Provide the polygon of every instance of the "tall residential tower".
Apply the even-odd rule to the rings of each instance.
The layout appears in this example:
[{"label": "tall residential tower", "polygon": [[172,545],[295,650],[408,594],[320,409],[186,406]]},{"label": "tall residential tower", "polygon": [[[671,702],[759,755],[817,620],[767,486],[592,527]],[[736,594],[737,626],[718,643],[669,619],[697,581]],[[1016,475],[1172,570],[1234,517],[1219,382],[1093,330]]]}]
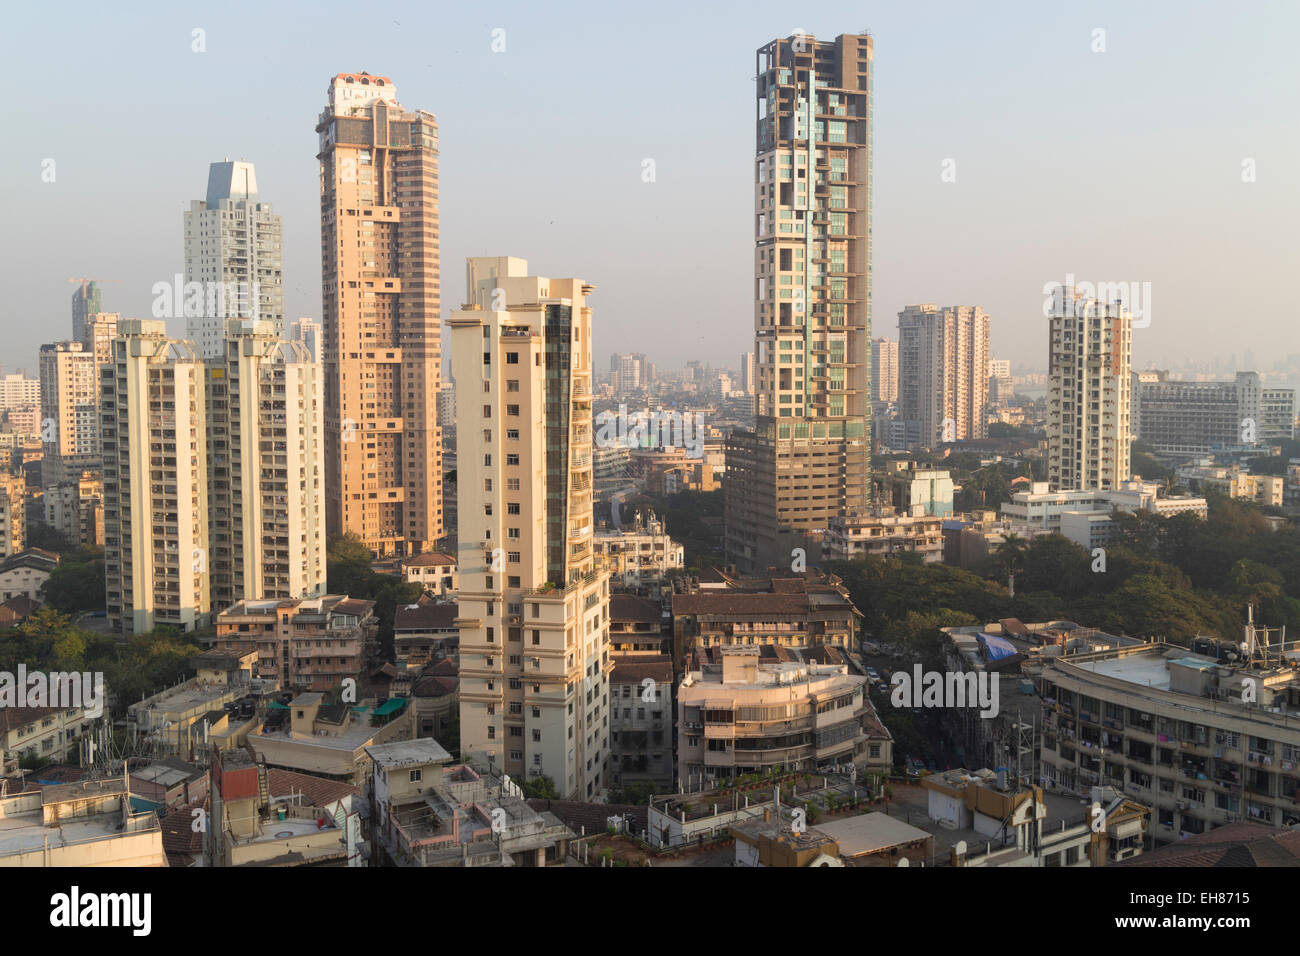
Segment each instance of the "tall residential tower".
[{"label": "tall residential tower", "polygon": [[319,119],[322,263],[322,346],[326,391],[325,412],[327,521],[330,533],[353,532],[379,555],[413,554],[432,549],[443,533],[441,442],[435,413],[441,374],[438,196],[438,130],[433,114],[402,109],[390,78],[360,74],[339,74],[330,80],[327,105]]},{"label": "tall residential tower", "polygon": [[757,52],[757,142],[755,166],[755,258],[756,424],[754,432],[738,432],[728,441],[725,498],[727,559],[743,569],[790,564],[792,548],[816,546],[832,517],[868,504],[870,429],[872,37],[846,34],[824,43],[802,34],[769,43]]},{"label": "tall residential tower", "polygon": [[253,163],[229,160],[210,164],[205,200],[194,200],[184,215],[185,251],[185,283],[198,283],[202,290],[201,304],[186,293],[187,336],[205,360],[223,358],[226,323],[230,318],[269,321],[278,336],[284,331],[281,218],[273,214],[270,204],[260,201]]},{"label": "tall residential tower", "polygon": [[898,372],[898,396],[900,419],[916,423],[922,445],[933,447],[943,443],[987,438],[986,411],[988,400],[989,356],[989,316],[978,306],[956,306],[941,308],[933,304],[909,305],[899,315]]},{"label": "tall residential tower", "polygon": [[1047,477],[1053,491],[1088,490],[1116,490],[1130,475],[1131,417],[1131,354],[1132,314],[1120,303],[1105,303],[1081,296],[1073,289],[1058,289],[1050,306],[1050,346]]},{"label": "tall residential tower", "polygon": [[485,755],[512,776],[549,776],[563,797],[589,800],[608,785],[609,735],[609,650],[608,573],[596,565],[593,552],[591,311],[586,298],[594,288],[581,280],[528,276],[525,260],[503,257],[468,260],[468,305],[451,315],[452,372],[457,384],[459,557],[460,715],[462,753]]}]

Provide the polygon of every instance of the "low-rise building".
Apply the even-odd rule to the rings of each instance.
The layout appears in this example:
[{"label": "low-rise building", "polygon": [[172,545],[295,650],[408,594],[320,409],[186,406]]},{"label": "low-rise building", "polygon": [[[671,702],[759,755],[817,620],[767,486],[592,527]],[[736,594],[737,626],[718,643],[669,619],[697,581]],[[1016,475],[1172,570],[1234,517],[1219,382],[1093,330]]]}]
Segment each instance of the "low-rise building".
[{"label": "low-rise building", "polygon": [[613,654],[614,667],[610,677],[610,719],[611,781],[613,787],[623,789],[650,786],[653,792],[668,792],[674,787],[673,748],[674,683],[671,657],[667,655]]},{"label": "low-rise building", "polygon": [[838,577],[811,573],[798,577],[774,577],[754,579],[725,578],[724,587],[705,587],[692,582],[685,592],[672,594],[672,608],[675,666],[680,670],[685,664],[687,655],[695,648],[772,645],[794,649],[823,645],[851,648],[857,647],[861,616]]},{"label": "low-rise building", "polygon": [[612,593],[610,597],[609,607],[610,627],[610,651],[616,655],[657,655],[672,652],[672,619],[660,600],[622,593]]},{"label": "low-rise building", "polygon": [[1205,498],[1189,496],[1161,497],[1159,484],[1126,479],[1114,490],[1089,489],[1085,490],[1051,491],[1047,482],[1033,482],[1029,490],[1014,492],[1010,501],[1001,504],[1001,516],[1016,525],[1034,527],[1050,532],[1060,532],[1062,516],[1068,513],[1109,515],[1116,512],[1145,512],[1165,517],[1189,511],[1202,519],[1209,513]]},{"label": "low-rise building", "polygon": [[218,651],[210,651],[193,657],[190,662],[197,670],[196,676],[130,705],[127,709],[127,725],[134,738],[151,747],[155,756],[177,756],[192,762],[207,749],[204,739],[204,718],[249,695],[253,688],[250,672],[254,662],[251,653],[240,656]]},{"label": "low-rise building", "polygon": [[930,516],[880,515],[859,511],[831,517],[823,545],[823,558],[827,560],[853,560],[868,556],[884,556],[907,552],[919,553],[927,564],[942,562],[944,545],[942,532],[943,518]]},{"label": "low-rise building", "polygon": [[1045,785],[1073,794],[1086,794],[1092,786],[1111,786],[1154,808],[1152,831],[1157,842],[1172,841],[1245,820],[1282,827],[1300,825],[1300,669],[1274,632],[1248,625],[1245,642],[1198,640],[1194,651],[1157,642],[1045,660],[1036,680],[1045,706],[1041,774]]},{"label": "low-rise building", "polygon": [[926,468],[909,461],[891,461],[887,463],[886,482],[892,504],[897,513],[914,517],[928,516],[947,517],[953,513],[954,497],[954,484],[948,470]]},{"label": "low-rise building", "polygon": [[782,647],[726,647],[697,653],[695,664],[678,687],[678,773],[683,790],[694,781],[719,780],[779,768],[810,770],[851,763],[860,770],[882,770],[892,764],[892,737],[880,722],[865,690],[866,677],[850,672],[847,659],[836,647],[820,647],[801,654]]},{"label": "low-rise building", "polygon": [[16,597],[25,597],[38,604],[44,603],[44,587],[52,572],[60,563],[60,555],[40,549],[32,548],[12,555],[0,561],[0,600],[7,601]]},{"label": "low-rise building", "polygon": [[0,798],[0,866],[77,867],[164,867],[167,863],[158,816],[154,811],[134,811],[126,783],[120,777],[97,781],[85,781],[52,786]]},{"label": "low-rise building", "polygon": [[436,552],[425,552],[401,560],[399,565],[403,578],[406,582],[419,584],[424,592],[443,598],[454,598],[458,588],[458,578],[455,558],[448,555]]},{"label": "low-rise building", "polygon": [[531,809],[511,779],[464,764],[451,764],[449,754],[435,740],[423,739],[366,748],[372,765],[366,792],[370,801],[376,859],[383,864],[420,867],[539,866],[562,863],[574,833],[552,814]]},{"label": "low-rise building", "polygon": [[323,693],[306,692],[298,695],[283,709],[271,709],[259,728],[248,735],[248,746],[270,766],[362,785],[370,773],[370,760],[365,749],[373,744],[411,740],[416,736],[415,713],[406,700],[396,699],[359,706],[340,703],[326,703]]},{"label": "low-rise building", "polygon": [[684,568],[684,548],[667,534],[662,521],[651,512],[645,519],[638,511],[634,526],[626,530],[601,529],[595,532],[593,543],[597,560],[604,559],[611,572],[611,586],[655,597],[659,596],[666,571]]},{"label": "low-rise building", "polygon": [[378,620],[374,613],[374,603],[341,595],[326,595],[319,598],[239,601],[217,615],[214,649],[240,655],[257,653],[253,677],[277,681],[285,688],[325,691],[340,686],[345,679],[358,680],[377,638]]},{"label": "low-rise building", "polygon": [[397,606],[394,618],[394,649],[397,667],[417,673],[430,664],[448,657],[457,657],[459,641],[459,629],[455,622],[458,616],[458,604],[454,602],[442,603],[431,602]]},{"label": "low-rise building", "polygon": [[60,763],[77,755],[80,740],[90,725],[84,706],[65,706],[21,707],[0,705],[0,757]]},{"label": "low-rise building", "polygon": [[206,852],[208,865],[228,867],[241,866],[362,865],[362,836],[359,788],[268,768],[262,758],[242,748],[212,755],[211,805]]}]

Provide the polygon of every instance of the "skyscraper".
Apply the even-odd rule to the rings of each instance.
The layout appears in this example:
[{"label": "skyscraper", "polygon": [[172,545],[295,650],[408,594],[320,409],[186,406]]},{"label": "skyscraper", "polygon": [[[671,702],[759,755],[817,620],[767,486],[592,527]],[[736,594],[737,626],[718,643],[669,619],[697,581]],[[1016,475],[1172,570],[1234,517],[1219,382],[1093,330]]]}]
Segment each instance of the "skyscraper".
[{"label": "skyscraper", "polygon": [[884,338],[875,338],[872,343],[872,367],[873,401],[890,403],[898,401],[898,385],[899,371],[898,342]]},{"label": "skyscraper", "polygon": [[269,322],[228,321],[224,356],[207,362],[207,387],[212,605],[217,612],[241,600],[294,599],[324,595],[326,583],[322,369],[302,342],[279,339]]},{"label": "skyscraper", "polygon": [[596,567],[593,554],[591,310],[586,301],[594,287],[580,280],[529,276],[525,259],[471,258],[467,266],[468,306],[451,314],[452,372],[457,384],[459,559],[461,753],[486,755],[512,776],[550,776],[562,796],[589,799],[607,785],[609,681],[608,573]]},{"label": "skyscraper", "polygon": [[1047,478],[1053,490],[1116,490],[1130,475],[1131,413],[1131,351],[1132,315],[1121,303],[1103,303],[1080,295],[1073,289],[1058,288],[1050,307],[1048,434]]},{"label": "skyscraper", "polygon": [[202,289],[202,308],[191,309],[187,294],[187,335],[204,359],[223,357],[226,322],[231,318],[270,321],[277,335],[284,333],[281,218],[273,214],[271,204],[260,201],[253,163],[227,161],[210,164],[205,200],[194,200],[184,215],[185,249],[185,283],[199,283]]},{"label": "skyscraper", "polygon": [[190,343],[167,338],[164,320],[125,320],[113,342],[112,363],[100,369],[102,403],[101,422],[104,471],[104,515],[107,618],[115,631],[136,634],[166,624],[186,632],[205,625],[210,618],[208,475],[204,365]]},{"label": "skyscraper", "polygon": [[871,271],[871,36],[843,35],[828,43],[797,35],[770,43],[757,51],[757,112],[755,254],[756,425],[754,432],[737,432],[728,440],[725,509],[727,559],[744,569],[791,562],[791,550],[818,541],[833,516],[869,503]]},{"label": "skyscraper", "polygon": [[93,353],[79,341],[52,343],[41,347],[39,357],[41,428],[43,445],[42,484],[47,487],[78,477],[85,468],[100,468],[99,374]]},{"label": "skyscraper", "polygon": [[352,532],[379,555],[413,554],[432,549],[443,532],[441,444],[436,412],[441,373],[438,196],[438,130],[433,114],[402,109],[389,78],[364,74],[339,74],[330,80],[327,106],[319,118],[323,305],[322,317],[325,396],[327,522],[331,533]]},{"label": "skyscraper", "polygon": [[72,298],[72,338],[76,341],[86,341],[86,322],[88,315],[101,312],[101,291],[95,281],[87,279],[81,279],[79,288],[75,289]]},{"label": "skyscraper", "polygon": [[929,448],[947,442],[981,439],[987,436],[986,411],[988,400],[989,351],[989,316],[977,306],[956,306],[941,308],[933,304],[909,305],[899,315],[898,363],[900,419],[917,423],[921,443]]}]

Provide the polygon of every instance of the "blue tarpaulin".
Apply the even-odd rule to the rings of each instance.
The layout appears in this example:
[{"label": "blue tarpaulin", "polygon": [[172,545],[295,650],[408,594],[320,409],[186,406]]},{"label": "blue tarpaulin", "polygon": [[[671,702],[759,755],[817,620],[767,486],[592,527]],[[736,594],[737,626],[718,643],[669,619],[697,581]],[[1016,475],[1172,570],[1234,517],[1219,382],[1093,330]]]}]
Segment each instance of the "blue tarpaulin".
[{"label": "blue tarpaulin", "polygon": [[1008,641],[1000,637],[980,632],[977,639],[985,646],[988,661],[995,661],[1018,654],[1017,649]]}]

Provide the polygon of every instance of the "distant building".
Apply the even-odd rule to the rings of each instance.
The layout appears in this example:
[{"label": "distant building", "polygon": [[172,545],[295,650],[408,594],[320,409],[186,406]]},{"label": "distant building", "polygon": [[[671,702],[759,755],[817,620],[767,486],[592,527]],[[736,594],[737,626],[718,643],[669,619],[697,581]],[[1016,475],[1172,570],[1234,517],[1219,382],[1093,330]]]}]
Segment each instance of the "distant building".
[{"label": "distant building", "polygon": [[823,560],[853,560],[866,556],[885,556],[906,552],[919,553],[926,563],[937,563],[943,560],[942,518],[936,516],[874,515],[864,511],[833,517],[823,543]]},{"label": "distant building", "polygon": [[666,533],[663,522],[651,512],[643,521],[639,512],[633,528],[626,530],[598,530],[593,541],[597,559],[603,559],[611,574],[611,586],[657,597],[663,583],[666,572],[684,568],[684,547]]},{"label": "distant building", "polygon": [[85,468],[99,469],[101,461],[99,409],[100,405],[99,373],[94,354],[80,342],[61,342],[40,346],[41,411],[42,421],[41,435],[44,447],[42,466],[42,482],[46,487],[76,478]]},{"label": "distant building", "polygon": [[416,583],[427,593],[441,597],[454,597],[458,588],[458,579],[455,559],[449,555],[438,552],[425,552],[401,560],[399,565],[404,580],[409,583]]},{"label": "distant building", "polygon": [[98,472],[84,471],[76,479],[47,487],[42,498],[46,524],[75,545],[90,549],[102,548],[104,544],[104,499],[102,478]]},{"label": "distant building", "polygon": [[899,391],[899,345],[897,341],[884,338],[872,339],[872,401],[893,403],[898,401]]},{"label": "distant building", "polygon": [[186,303],[187,339],[194,344],[203,360],[220,359],[224,356],[227,324],[230,319],[269,321],[277,338],[285,333],[283,290],[281,217],[273,214],[271,205],[260,200],[253,163],[229,160],[210,164],[205,200],[194,200],[184,215],[185,259],[184,283],[200,283],[203,302]]},{"label": "distant building", "polygon": [[625,593],[613,593],[610,597],[609,617],[610,647],[612,654],[627,657],[634,655],[657,655],[672,652],[671,617],[659,600]]},{"label": "distant building", "polygon": [[0,378],[0,408],[6,410],[35,406],[40,404],[40,378],[31,378],[22,373],[9,373]]},{"label": "distant building", "polygon": [[0,559],[22,552],[26,543],[26,506],[27,500],[26,481],[23,474],[12,474],[0,472]]},{"label": "distant building", "polygon": [[1114,490],[1130,476],[1130,449],[1133,427],[1131,416],[1131,365],[1133,314],[1120,302],[1100,302],[1082,297],[1075,289],[1061,288],[1050,309],[1050,384],[1048,396],[1048,438],[1047,479],[1053,490]]},{"label": "distant building", "polygon": [[94,280],[82,279],[79,288],[75,289],[72,295],[71,313],[72,331],[72,338],[77,341],[86,341],[87,316],[101,311],[102,291]]},{"label": "distant building", "polygon": [[954,306],[941,308],[933,304],[908,305],[899,315],[898,370],[898,397],[900,418],[920,423],[921,444],[926,447],[987,437],[985,410],[988,404],[989,354],[989,316],[978,306]]},{"label": "distant building", "polygon": [[[120,776],[96,781],[83,781],[43,787],[14,795],[0,796],[0,816],[6,823],[0,834],[0,867],[62,867],[107,866],[115,867],[168,866],[158,816],[153,810],[135,810],[130,793]],[[0,708],[0,722],[6,712]]]},{"label": "distant building", "polygon": [[1138,438],[1150,446],[1156,455],[1182,458],[1205,455],[1227,449],[1246,448],[1292,438],[1295,418],[1295,390],[1286,388],[1265,388],[1258,372],[1239,372],[1233,381],[1206,382],[1170,380],[1164,371],[1133,373],[1133,424]]},{"label": "distant building", "polygon": [[892,461],[887,463],[886,482],[892,506],[898,514],[914,517],[928,516],[947,517],[953,513],[954,499],[954,484],[949,471],[924,468],[913,462]]}]

